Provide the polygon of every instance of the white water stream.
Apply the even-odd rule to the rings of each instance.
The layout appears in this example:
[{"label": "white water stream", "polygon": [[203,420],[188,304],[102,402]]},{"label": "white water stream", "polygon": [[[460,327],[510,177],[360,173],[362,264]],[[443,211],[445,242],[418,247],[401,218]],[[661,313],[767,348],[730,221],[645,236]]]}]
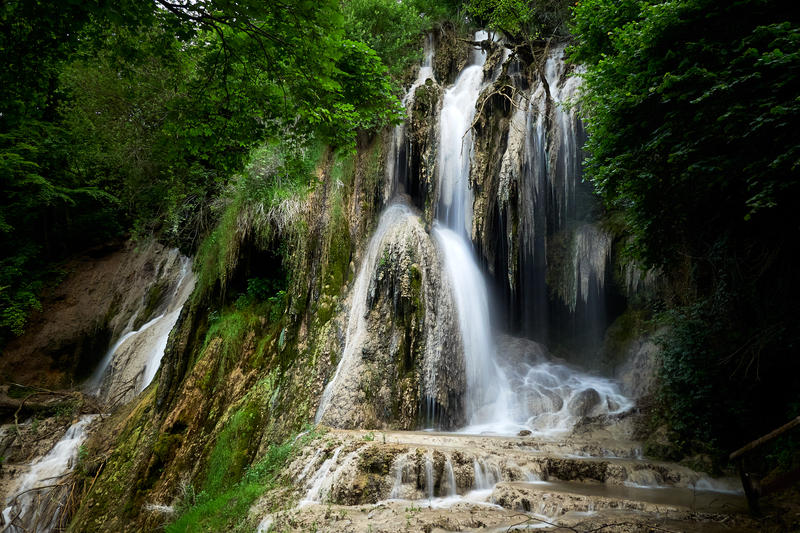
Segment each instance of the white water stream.
[{"label": "white water stream", "polygon": [[[178,319],[184,305],[194,288],[195,278],[191,268],[191,261],[173,249],[169,260],[162,268],[169,269],[180,268],[172,290],[167,299],[162,312],[136,330],[131,329],[138,312],[132,316],[126,330],[108,351],[93,375],[84,386],[87,392],[97,395],[108,401],[115,403],[129,399],[139,393],[151,383],[158,369],[166,347],[170,333]],[[5,523],[14,522],[2,532],[51,531],[57,526],[65,495],[57,482],[74,468],[80,448],[87,436],[87,428],[96,415],[85,415],[70,427],[65,434],[48,453],[33,462],[28,473],[17,482],[10,492],[11,499],[2,513]]]},{"label": "white water stream", "polygon": [[176,256],[176,260],[180,262],[180,273],[163,312],[136,330],[130,330],[133,324],[129,324],[128,329],[108,351],[96,370],[85,386],[86,390],[107,400],[119,400],[121,396],[137,394],[146,388],[152,381],[159,367],[170,333],[178,319],[184,305],[194,288],[195,278],[191,268],[191,260],[183,256]]},{"label": "white water stream", "polygon": [[25,476],[20,479],[14,489],[10,491],[11,497],[2,513],[4,522],[8,526],[2,531],[12,533],[20,533],[27,531],[48,532],[54,529],[57,524],[65,496],[58,485],[62,477],[72,471],[78,458],[78,452],[87,435],[87,428],[96,415],[85,415],[72,425],[48,453],[34,462]]},{"label": "white water stream", "polygon": [[[394,195],[398,193],[401,185],[407,179],[408,165],[408,152],[409,148],[406,136],[406,120],[394,127],[391,145],[390,153],[387,159],[386,172],[386,182],[388,186],[385,190],[384,202],[389,203]],[[417,77],[410,87],[402,100],[403,107],[407,111],[411,109],[417,89],[430,79],[435,80],[433,69],[434,48],[433,35],[429,33],[425,35],[423,58]]]},{"label": "white water stream", "polygon": [[[339,388],[344,386],[342,376],[350,374],[350,369],[357,363],[360,356],[358,350],[362,345],[362,338],[367,332],[366,316],[367,312],[367,300],[370,278],[373,269],[385,244],[385,238],[391,229],[411,217],[415,216],[409,207],[398,203],[387,207],[382,214],[377,227],[370,241],[359,271],[351,291],[351,307],[349,312],[344,349],[334,375],[324,389],[316,415],[315,419],[317,423],[321,422],[331,403],[335,393],[340,392]],[[344,402],[347,395],[340,394]]]},{"label": "white water stream", "polygon": [[[475,116],[475,106],[484,82],[483,66],[486,59],[486,51],[476,51],[472,53],[471,64],[460,73],[453,86],[445,92],[440,115],[439,163],[439,181],[440,193],[437,217],[444,225],[465,238],[472,233],[472,193],[468,186],[468,182],[473,143],[471,126]],[[482,31],[475,34],[475,41],[481,41],[488,38],[488,34]]]},{"label": "white water stream", "polygon": [[[469,237],[472,224],[472,194],[468,184],[473,143],[471,126],[474,118],[476,105],[483,83],[483,68],[486,58],[486,51],[473,51],[471,65],[464,68],[453,86],[445,92],[440,117],[439,162],[439,181],[440,187],[439,208],[433,232],[444,259],[444,263],[452,288],[462,337],[467,378],[466,391],[467,421],[472,426],[494,423],[507,424],[510,420],[507,380],[493,357],[494,351],[489,313],[488,291],[474,255]],[[486,32],[475,33],[476,42],[488,38]]]},{"label": "white water stream", "polygon": [[[556,433],[570,430],[577,419],[590,414],[617,413],[632,406],[614,383],[553,362],[539,360],[533,365],[519,361],[509,364],[495,346],[491,324],[488,290],[470,241],[472,226],[472,197],[469,180],[473,142],[471,128],[477,102],[483,85],[484,51],[475,51],[471,63],[463,70],[452,87],[445,92],[440,117],[439,171],[440,188],[439,209],[433,231],[441,252],[453,292],[463,344],[467,377],[466,400],[468,426],[461,431],[471,433],[513,434],[525,429],[543,433]],[[590,279],[599,280],[599,270],[604,269],[610,244],[591,228],[578,234],[573,267],[575,271],[575,293],[587,298]],[[563,198],[570,199],[575,195],[571,188],[579,170],[574,147],[575,137],[571,115],[560,110],[557,114],[561,133],[560,167],[564,185]],[[548,81],[558,104],[574,92],[576,82],[571,80],[559,87],[564,62],[550,57],[546,66]],[[544,134],[542,113],[531,129],[536,136]],[[475,34],[476,42],[488,38],[484,32]],[[535,183],[544,177],[533,172]],[[526,142],[526,148],[537,144]]]}]

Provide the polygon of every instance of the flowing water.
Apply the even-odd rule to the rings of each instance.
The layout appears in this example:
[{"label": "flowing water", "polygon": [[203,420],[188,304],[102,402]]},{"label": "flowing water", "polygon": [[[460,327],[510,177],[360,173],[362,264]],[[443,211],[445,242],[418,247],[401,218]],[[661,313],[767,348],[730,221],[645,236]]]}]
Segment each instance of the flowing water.
[{"label": "flowing water", "polygon": [[[122,335],[107,352],[93,375],[84,386],[87,392],[97,395],[112,405],[131,399],[151,383],[158,369],[171,332],[185,303],[193,290],[195,281],[190,260],[173,250],[165,264],[161,265],[159,277],[154,283],[162,283],[172,275],[171,291],[158,315],[134,331],[132,322],[145,307],[146,302],[142,302],[141,308],[131,318]],[[60,483],[64,476],[72,471],[78,458],[80,447],[86,438],[89,424],[98,415],[85,415],[73,424],[49,452],[33,462],[27,474],[19,480],[10,492],[13,496],[3,511],[5,523],[14,522],[6,531],[17,533],[25,531],[50,531],[57,527],[61,511],[68,495],[68,487]]]},{"label": "flowing water", "polygon": [[[441,193],[434,232],[452,288],[462,338],[467,378],[466,398],[468,426],[462,431],[482,433],[512,434],[525,429],[543,433],[568,432],[577,419],[588,414],[617,413],[632,406],[611,381],[581,373],[564,365],[541,361],[533,366],[524,360],[508,364],[506,354],[500,353],[493,337],[488,289],[470,241],[472,213],[472,195],[469,186],[470,165],[473,148],[471,126],[483,81],[484,52],[474,52],[471,64],[463,70],[452,87],[445,92],[440,118],[439,171]],[[602,287],[610,248],[610,238],[588,224],[576,233],[572,263],[574,283],[570,294],[587,299],[591,288]],[[570,211],[579,164],[575,147],[574,116],[561,109],[557,114],[561,133],[557,159],[559,170],[554,176],[564,185],[557,198],[559,218],[565,218]],[[561,86],[560,62],[551,57],[545,66],[552,93],[558,103],[574,94],[575,82],[571,79]],[[544,120],[541,112],[532,134],[528,129],[524,135],[535,135],[535,142],[525,143],[526,148],[535,147],[543,157]],[[534,194],[544,178],[541,163],[539,173],[533,172]],[[522,122],[517,112],[511,126],[519,127]],[[529,162],[537,158],[528,152],[524,157]],[[485,34],[475,34],[476,42],[486,38]],[[539,207],[531,204],[530,211],[536,211]]]},{"label": "flowing water", "polygon": [[[585,140],[583,125],[573,106],[580,86],[579,79],[564,60],[564,45],[557,45],[550,49],[543,68],[544,79],[532,88],[524,115],[517,113],[514,119],[525,122],[524,135],[516,128],[509,132],[522,147],[522,171],[518,181],[519,193],[516,208],[520,215],[519,234],[519,268],[512,296],[516,313],[514,320],[524,333],[546,342],[554,335],[554,326],[564,327],[564,320],[571,322],[568,335],[585,337],[584,345],[600,342],[607,323],[605,281],[609,274],[612,238],[594,224],[595,201],[588,185],[582,182],[583,144]],[[548,289],[553,291],[567,311],[568,317],[557,315],[547,297]],[[563,265],[553,265],[548,252],[555,246],[566,247]],[[559,268],[562,272],[554,286],[548,287],[547,279],[548,269]]]},{"label": "flowing water", "polygon": [[363,258],[359,272],[351,290],[351,304],[346,331],[345,346],[333,377],[324,389],[315,418],[317,423],[324,420],[334,398],[346,403],[348,398],[344,376],[348,376],[361,355],[359,351],[362,345],[362,341],[367,332],[366,314],[368,310],[367,303],[369,284],[372,272],[386,243],[385,238],[392,229],[410,218],[415,216],[409,207],[403,204],[397,203],[390,206],[383,212]]},{"label": "flowing water", "polygon": [[85,386],[88,392],[95,394],[113,403],[129,398],[143,390],[151,383],[158,369],[171,332],[180,315],[181,310],[194,288],[195,278],[191,268],[191,259],[176,254],[179,272],[173,288],[161,313],[137,329],[125,332],[115,344],[109,349],[101,363]]},{"label": "flowing water", "polygon": [[[439,183],[440,193],[437,217],[444,225],[465,238],[472,233],[472,193],[468,186],[468,182],[473,143],[472,134],[472,124],[475,114],[475,106],[484,83],[483,65],[486,59],[486,51],[474,51],[469,65],[460,73],[454,85],[444,93],[440,116],[439,161]],[[484,32],[479,32],[475,34],[475,41],[482,41],[489,36]]]},{"label": "flowing water", "polygon": [[[406,136],[406,120],[394,127],[386,169],[386,182],[387,186],[384,196],[384,202],[389,203],[396,194],[402,190],[408,191],[408,176],[410,168],[409,161],[412,157],[411,151],[412,147]],[[428,80],[435,80],[433,69],[434,50],[433,35],[429,33],[425,35],[423,58],[417,77],[408,90],[402,101],[405,110],[409,110],[413,104],[416,90]]]},{"label": "flowing water", "polygon": [[87,435],[87,428],[96,415],[85,415],[73,424],[48,453],[34,462],[25,476],[21,478],[12,492],[13,494],[2,514],[5,523],[10,525],[2,531],[12,533],[21,533],[27,531],[48,532],[53,530],[58,523],[61,510],[68,495],[68,487],[59,485],[64,476],[72,471],[78,458],[79,449]]},{"label": "flowing water", "polygon": [[[473,143],[472,128],[476,105],[484,80],[483,66],[486,59],[486,51],[473,51],[472,62],[460,74],[452,87],[445,92],[440,116],[439,171],[440,194],[437,221],[433,232],[439,247],[452,288],[462,338],[467,379],[466,387],[467,409],[466,417],[470,426],[482,426],[488,424],[507,424],[510,420],[507,380],[494,358],[487,287],[474,255],[469,237],[472,225],[472,194],[468,184]],[[475,34],[475,41],[481,41],[489,37],[484,31]]]},{"label": "flowing water", "polygon": [[[288,524],[279,512],[263,517],[257,531],[322,527],[326,531],[339,531],[344,516],[351,531],[371,531],[375,520],[392,528],[400,517],[421,530],[420,514],[431,527],[442,528],[450,517],[464,517],[488,530],[536,529],[557,521],[580,525],[588,516],[621,510],[657,514],[683,507],[718,509],[742,504],[732,480],[713,481],[683,466],[650,462],[642,457],[640,444],[626,440],[630,431],[613,424],[634,406],[614,382],[552,357],[544,345],[527,338],[502,335],[493,327],[491,293],[471,239],[473,228],[473,196],[469,183],[473,146],[472,124],[481,92],[487,87],[484,51],[474,51],[471,61],[443,94],[436,147],[438,188],[435,219],[430,229],[441,270],[441,298],[450,300],[461,343],[447,346],[463,355],[465,427],[456,432],[437,432],[434,426],[419,432],[384,432],[379,443],[373,432],[333,429],[295,464],[301,495],[300,505],[287,513]],[[572,111],[559,106],[574,96],[578,81],[567,76],[562,46],[551,51],[543,70],[550,91],[541,83],[531,88],[529,104],[513,110],[500,178],[519,185],[521,297],[532,299],[523,312],[528,322],[535,316],[547,328],[547,243],[554,233],[569,232],[563,261],[568,274],[557,291],[566,309],[576,315],[603,301],[612,241],[592,220],[579,218],[582,127]],[[404,190],[409,164],[405,125],[396,127],[387,164],[391,200],[372,235],[351,290],[344,349],[334,375],[324,390],[315,419],[335,427],[341,411],[353,408],[353,369],[358,370],[368,323],[371,282],[397,227],[421,217],[396,198]],[[421,362],[421,410],[428,425],[437,425],[435,387],[453,369],[426,359]],[[431,78],[432,47],[427,42],[425,64],[404,103],[410,106],[413,89]],[[425,312],[426,329],[443,317]],[[424,357],[445,359],[441,348],[425,352]],[[518,526],[524,516],[531,517],[534,523]],[[581,432],[571,432],[582,420]],[[488,37],[478,32],[477,42]]]},{"label": "flowing water", "polygon": [[[545,347],[521,343],[498,343],[490,315],[490,293],[471,240],[473,195],[469,183],[473,144],[472,126],[481,93],[492,81],[484,68],[487,52],[476,49],[453,85],[443,93],[436,148],[439,180],[436,219],[431,230],[441,262],[440,298],[449,299],[460,334],[460,346],[450,344],[448,349],[462,349],[465,377],[463,388],[465,425],[461,432],[512,435],[524,430],[546,435],[568,432],[581,417],[621,413],[632,406],[613,382],[584,372],[548,357]],[[580,177],[580,126],[572,112],[559,106],[574,96],[578,81],[566,76],[562,48],[556,48],[548,58],[544,68],[548,91],[543,82],[533,88],[528,109],[519,106],[513,114],[503,172],[521,175],[523,279],[538,278],[532,302],[548,298],[543,271],[536,266],[545,257],[539,252],[547,232],[565,226],[576,209],[576,184]],[[405,124],[396,127],[387,163],[392,201],[381,215],[350,292],[350,306],[342,354],[332,377],[325,386],[315,420],[333,425],[350,423],[346,413],[357,398],[362,351],[368,332],[370,282],[384,251],[402,226],[420,218],[400,199],[409,168]],[[567,265],[570,283],[559,289],[574,312],[579,302],[601,300],[611,245],[610,237],[589,222],[575,229]],[[426,351],[422,366],[425,371],[420,388],[427,424],[438,424],[439,383],[448,383],[443,377],[450,369],[436,360],[445,361],[441,348]],[[403,101],[409,107],[417,87],[433,79],[432,64],[434,52],[430,35],[426,40],[424,63]],[[428,328],[442,321],[442,313],[426,318]],[[474,35],[476,42],[489,38],[484,31]]]}]

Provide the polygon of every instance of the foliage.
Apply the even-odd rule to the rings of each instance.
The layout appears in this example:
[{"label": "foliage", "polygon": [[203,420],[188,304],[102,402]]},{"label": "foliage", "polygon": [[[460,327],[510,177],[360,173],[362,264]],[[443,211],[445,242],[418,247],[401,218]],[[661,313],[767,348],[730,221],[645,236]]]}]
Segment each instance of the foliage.
[{"label": "foliage", "polygon": [[372,131],[385,125],[399,121],[402,117],[402,108],[400,102],[392,93],[392,87],[386,74],[386,69],[375,51],[363,43],[346,40],[342,42],[342,53],[337,63],[339,73],[337,80],[339,85],[335,100],[328,107],[315,109],[309,119],[311,124],[318,124],[325,139],[338,147],[355,148],[354,131]]},{"label": "foliage", "polygon": [[214,212],[206,207],[226,191],[234,175],[259,154],[259,146],[276,144],[282,137],[315,137],[336,147],[352,148],[358,132],[378,128],[399,118],[399,105],[380,57],[364,43],[346,39],[338,0],[305,0],[282,4],[254,1],[199,0],[195,2],[70,2],[4,1],[0,13],[4,30],[0,42],[6,66],[0,80],[0,228],[0,344],[23,331],[28,314],[39,306],[38,294],[53,263],[88,246],[132,232],[136,236],[154,233],[191,251],[208,232],[224,209]]},{"label": "foliage", "polygon": [[[718,2],[707,0],[634,1],[582,0],[575,6],[573,59],[586,63],[581,104],[589,132],[587,172],[609,208],[623,212],[630,235],[630,254],[643,265],[660,268],[675,280],[672,311],[666,317],[673,331],[664,341],[663,408],[670,422],[687,444],[685,451],[713,446],[721,453],[786,422],[787,406],[798,400],[798,364],[792,352],[798,344],[795,273],[800,241],[784,234],[794,224],[798,203],[800,141],[796,134],[800,121],[800,31],[789,5],[753,0]],[[678,279],[689,279],[689,290]]]},{"label": "foliage", "polygon": [[244,243],[254,244],[256,249],[269,250],[277,235],[289,240],[292,233],[302,232],[300,216],[304,207],[302,200],[312,183],[313,171],[321,155],[321,145],[312,139],[291,138],[269,143],[254,150],[244,172],[235,176],[229,184],[216,208],[222,212],[216,227],[203,241],[199,247],[196,262],[199,272],[198,285],[205,290],[218,284],[224,294],[230,277],[238,265],[240,252]]},{"label": "foliage", "polygon": [[345,29],[347,38],[353,41],[359,41],[374,50],[395,77],[399,77],[407,67],[419,62],[421,58],[421,34],[430,24],[428,17],[422,15],[413,2],[398,2],[394,0],[347,0],[342,3],[342,9],[345,20]]},{"label": "foliage", "polygon": [[465,4],[467,12],[477,25],[500,31],[513,42],[520,43],[530,43],[536,40],[549,38],[553,36],[565,36],[567,32],[566,22],[569,16],[569,7],[571,3],[566,0],[467,0]]},{"label": "foliage", "polygon": [[242,477],[228,488],[220,488],[205,490],[196,495],[191,494],[191,501],[182,507],[184,511],[175,522],[167,526],[166,531],[170,533],[184,532],[219,531],[229,531],[248,526],[247,521],[248,510],[258,497],[276,484],[279,471],[285,464],[293,449],[291,440],[283,444],[270,446],[264,457],[247,469]]},{"label": "foliage", "polygon": [[[697,241],[710,243],[731,224],[735,231],[746,232],[758,223],[749,219],[768,219],[790,200],[797,187],[800,146],[794,133],[800,111],[800,102],[796,97],[800,82],[793,73],[800,63],[800,32],[785,10],[763,8],[763,2],[755,1],[724,4],[702,0],[678,0],[650,5],[641,1],[639,18],[627,22],[623,16],[596,15],[605,12],[595,1],[580,3],[576,11],[577,30],[588,34],[585,40],[580,33],[573,57],[582,60],[595,60],[586,73],[584,105],[591,137],[587,147],[591,154],[587,171],[610,204],[625,209],[641,255],[650,265],[674,260],[677,251]],[[606,42],[596,41],[600,32],[609,35]],[[603,25],[625,23],[620,27]]]},{"label": "foliage", "polygon": [[641,0],[621,0],[613,2],[606,0],[581,0],[573,11],[573,16],[570,22],[572,31],[578,43],[572,48],[573,60],[584,63],[597,64],[605,55],[614,54],[614,45],[611,40],[616,38],[617,31],[628,23],[637,19],[641,8],[646,3]]}]

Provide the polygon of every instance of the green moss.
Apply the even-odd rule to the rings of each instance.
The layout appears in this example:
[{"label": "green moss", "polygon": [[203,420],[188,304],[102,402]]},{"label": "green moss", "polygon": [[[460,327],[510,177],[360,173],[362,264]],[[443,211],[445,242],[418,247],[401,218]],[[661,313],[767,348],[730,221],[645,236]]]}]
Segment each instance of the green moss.
[{"label": "green moss", "polygon": [[630,342],[653,329],[653,325],[649,318],[649,314],[646,310],[628,308],[623,314],[619,316],[609,328],[607,332],[607,349],[615,353],[621,353],[626,349]]},{"label": "green moss", "polygon": [[253,440],[257,441],[256,434],[261,422],[261,414],[260,401],[250,401],[234,414],[216,438],[216,442],[208,460],[208,470],[203,489],[212,494],[220,493],[231,487],[241,476],[245,468],[250,462],[252,453],[255,448]]},{"label": "green moss", "polygon": [[293,449],[292,440],[282,444],[270,446],[265,456],[244,472],[234,484],[210,486],[187,502],[182,502],[183,511],[176,521],[165,528],[166,533],[237,531],[251,530],[256,526],[248,518],[249,509],[256,500],[269,489],[277,485],[279,472],[287,462]]},{"label": "green moss", "polygon": [[142,325],[153,318],[156,309],[162,301],[165,294],[167,282],[163,280],[162,281],[151,286],[147,293],[145,306],[135,319],[133,329],[136,330],[140,329]]},{"label": "green moss", "polygon": [[228,462],[237,463],[235,458],[224,447],[231,444],[235,450],[247,445],[245,436],[233,435],[238,431],[243,431],[252,437],[252,429],[256,427],[254,410],[276,391],[276,377],[271,374],[256,384],[247,396],[249,401],[231,418],[218,438],[209,463],[215,471],[210,472],[202,491],[187,490],[182,501],[176,507],[179,514],[175,522],[165,527],[167,533],[191,532],[252,531],[256,525],[248,516],[252,504],[267,491],[292,480],[279,478],[280,473],[294,453],[322,434],[314,430],[307,431],[301,438],[293,435],[280,444],[270,444],[265,454],[251,465],[237,465],[234,470],[238,472],[234,477]]},{"label": "green moss", "polygon": [[[145,468],[150,455],[152,433],[151,408],[155,392],[155,388],[148,388],[135,406],[118,410],[106,423],[110,432],[114,426],[125,425],[116,441],[117,445],[102,470],[102,474],[84,495],[84,504],[70,527],[70,531],[122,530],[122,524],[140,509],[137,501],[141,500],[142,486],[145,481]],[[99,434],[106,434],[105,428],[100,430]],[[89,442],[90,446],[98,446]]]},{"label": "green moss", "polygon": [[405,448],[382,445],[380,446],[369,446],[362,449],[359,458],[358,468],[361,472],[383,476],[388,476],[391,472],[392,466],[396,457],[405,450]]},{"label": "green moss", "polygon": [[377,204],[374,197],[380,192],[379,185],[382,187],[384,174],[385,157],[382,149],[383,143],[379,142],[374,142],[363,155],[363,174],[361,186],[362,192],[362,205],[368,209],[373,209]]},{"label": "green moss", "polygon": [[[201,383],[204,390],[209,390],[216,387],[230,370],[237,365],[244,355],[245,343],[251,332],[260,333],[264,328],[262,324],[264,316],[269,316],[272,303],[267,301],[261,303],[248,305],[242,308],[231,307],[226,309],[220,314],[215,316],[206,334],[200,356],[204,357],[209,350],[214,340],[219,338],[220,344],[215,346],[216,364],[206,372]],[[253,365],[254,356],[256,362],[263,359],[263,352],[257,352],[251,355],[250,365]],[[262,351],[264,345],[260,344]]]}]

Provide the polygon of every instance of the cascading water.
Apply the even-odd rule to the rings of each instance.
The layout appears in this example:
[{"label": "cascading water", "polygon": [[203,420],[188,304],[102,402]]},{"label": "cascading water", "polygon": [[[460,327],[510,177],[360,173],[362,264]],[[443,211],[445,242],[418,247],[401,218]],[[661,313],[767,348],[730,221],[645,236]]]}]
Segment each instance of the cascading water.
[{"label": "cascading water", "polygon": [[[495,422],[509,422],[508,388],[503,385],[507,380],[494,360],[489,312],[488,292],[469,240],[472,216],[472,196],[468,183],[473,143],[471,129],[476,103],[483,84],[483,67],[486,54],[483,50],[473,52],[472,63],[463,70],[452,87],[445,92],[440,116],[439,171],[440,194],[438,206],[437,219],[433,232],[444,259],[445,267],[452,285],[462,339],[467,377],[467,421],[472,426]],[[488,38],[486,32],[478,32],[475,36],[476,42]]]},{"label": "cascading water", "polygon": [[366,318],[368,289],[372,271],[385,244],[385,237],[393,227],[410,218],[415,216],[409,207],[400,203],[389,206],[382,214],[378,226],[371,239],[358,274],[352,289],[352,302],[349,314],[346,332],[345,345],[334,375],[325,388],[315,418],[317,423],[323,420],[326,413],[329,409],[335,393],[343,401],[347,402],[347,395],[343,389],[347,386],[341,376],[348,376],[361,354],[357,352],[361,345],[362,339],[367,332]]},{"label": "cascading water", "polygon": [[[472,63],[460,73],[454,85],[445,92],[440,117],[439,162],[439,182],[440,192],[437,219],[460,235],[466,237],[471,233],[472,219],[472,194],[468,186],[468,181],[472,151],[472,124],[475,114],[475,106],[483,84],[483,68],[486,58],[486,51],[480,50],[472,53]],[[489,37],[485,32],[479,32],[475,34],[475,41],[481,41]]]},{"label": "cascading water", "polygon": [[506,376],[495,360],[489,314],[488,294],[483,277],[479,269],[472,251],[464,237],[449,229],[436,225],[433,232],[444,258],[446,271],[450,279],[462,338],[467,378],[466,402],[467,406],[467,421],[474,431],[476,426],[510,422],[509,403],[509,392]]},{"label": "cascading water", "polygon": [[[493,341],[486,284],[477,262],[470,239],[472,227],[472,194],[468,185],[473,144],[471,127],[483,77],[483,52],[474,52],[472,64],[463,70],[452,87],[445,92],[440,121],[439,165],[440,195],[436,223],[433,230],[451,283],[462,337],[467,376],[466,404],[468,427],[463,431],[513,434],[523,428],[543,433],[569,430],[578,418],[593,413],[618,412],[631,406],[612,382],[582,373],[563,365],[547,361],[531,366],[530,362],[507,353],[500,353]],[[545,114],[551,105],[541,84],[530,104],[539,106],[535,124],[525,128],[524,159],[530,184],[523,192],[529,203],[523,217],[525,242],[521,245],[533,256],[537,245],[542,246],[548,222],[537,201],[546,189],[551,189],[546,194],[555,205],[555,225],[562,228],[575,211],[575,183],[579,175],[580,158],[576,147],[575,116],[560,108],[556,113],[560,134],[553,161],[547,160]],[[569,288],[573,310],[576,298],[588,299],[592,289],[602,288],[611,241],[592,225],[585,225],[574,237],[572,262],[573,282]],[[550,56],[545,68],[551,94],[560,105],[575,92],[576,81],[561,83],[563,63]],[[516,111],[510,125],[519,129],[523,122],[521,111]],[[523,277],[527,266],[535,274],[537,265],[522,264]],[[486,38],[486,34],[475,34],[476,42]],[[544,297],[546,289],[542,282],[538,288]],[[521,143],[508,143],[518,149]]]},{"label": "cascading water", "polygon": [[176,251],[176,259],[179,263],[180,270],[172,292],[162,313],[149,321],[136,330],[125,332],[106,354],[103,360],[85,386],[88,391],[107,400],[119,401],[139,393],[150,384],[160,364],[171,331],[178,319],[184,305],[194,288],[195,278],[191,268],[191,261],[186,257],[178,256]]},{"label": "cascading water", "polygon": [[[410,152],[412,149],[406,135],[406,120],[394,127],[391,144],[390,153],[387,159],[386,172],[386,182],[387,186],[384,196],[384,202],[388,203],[402,189],[408,189],[408,180]],[[413,103],[416,90],[428,80],[434,80],[433,64],[434,50],[433,35],[429,33],[425,35],[423,58],[417,77],[408,90],[402,101],[404,109],[409,110]]]},{"label": "cascading water", "polygon": [[[564,45],[558,45],[549,50],[543,69],[544,78],[532,90],[526,112],[526,123],[522,152],[522,168],[518,183],[519,249],[517,290],[512,290],[519,327],[524,333],[544,342],[548,342],[555,332],[575,338],[582,337],[584,347],[590,347],[600,341],[605,328],[607,299],[604,288],[612,242],[610,236],[595,225],[593,215],[595,203],[586,184],[581,182],[583,154],[582,148],[585,138],[583,126],[574,109],[567,106],[575,99],[580,85],[578,77],[570,74],[564,55]],[[559,305],[554,306],[547,298],[548,290],[558,297]]]},{"label": "cascading water", "polygon": [[10,533],[21,533],[27,531],[48,532],[53,530],[57,525],[64,502],[67,496],[59,481],[74,468],[80,445],[85,441],[87,428],[96,415],[88,415],[82,417],[68,429],[64,435],[47,454],[32,464],[29,472],[19,481],[7,506],[2,512],[4,522],[8,526],[2,531]]},{"label": "cascading water", "polygon": [[[171,288],[159,314],[134,331],[134,322],[147,306],[147,298],[143,299],[137,312],[133,313],[121,336],[108,351],[93,375],[83,387],[87,392],[98,396],[111,404],[121,403],[132,398],[151,383],[160,364],[171,331],[178,319],[183,306],[194,288],[195,279],[191,269],[191,261],[176,250],[166,253],[164,261],[157,264],[151,287],[164,286]],[[96,415],[85,415],[70,427],[65,434],[48,453],[33,462],[28,473],[19,480],[11,492],[13,496],[3,511],[5,524],[10,524],[4,531],[14,532],[31,531],[50,531],[57,527],[66,497],[67,486],[58,482],[74,468],[80,446],[87,437],[87,428]]]},{"label": "cascading water", "polygon": [[[420,391],[428,426],[440,427],[440,406],[455,384],[464,398],[450,405],[463,405],[464,432],[475,433],[515,434],[523,429],[544,433],[569,430],[580,416],[618,412],[630,405],[612,383],[538,356],[545,353],[542,347],[535,350],[537,357],[519,356],[520,351],[507,343],[497,346],[492,329],[488,288],[471,242],[473,197],[469,182],[474,144],[472,127],[480,93],[492,80],[485,81],[486,50],[473,50],[471,62],[444,93],[440,111],[437,156],[438,195],[432,232],[441,264],[428,262],[428,267],[441,268],[441,283],[436,289],[448,303],[425,308],[425,329],[436,328],[444,319],[457,326],[460,343],[437,343],[443,336],[429,333],[421,364]],[[504,167],[524,167],[523,207],[532,212],[522,214],[521,246],[529,252],[525,257],[537,257],[549,228],[564,226],[574,210],[576,170],[580,164],[574,116],[560,109],[554,115],[559,126],[558,141],[547,140],[552,106],[568,98],[575,91],[575,81],[564,82],[563,63],[553,55],[545,66],[551,91],[536,87],[528,111],[518,108],[511,123],[518,141],[509,142],[509,150],[517,150],[517,156],[504,158]],[[352,413],[362,394],[361,374],[366,370],[365,354],[372,354],[368,341],[376,315],[372,311],[382,262],[389,258],[398,241],[414,248],[423,237],[419,216],[400,199],[409,167],[405,126],[398,126],[393,133],[392,149],[387,159],[390,205],[382,212],[377,228],[370,241],[350,293],[350,305],[342,354],[333,376],[324,388],[315,421],[343,427],[358,425],[360,418]],[[611,242],[588,223],[576,233],[569,265],[573,272],[568,289],[572,308],[602,287]],[[433,46],[427,37],[424,63],[403,102],[411,106],[415,89],[432,78]],[[454,370],[444,363],[447,352],[463,354],[464,381],[442,379]],[[489,35],[478,31],[474,41],[484,42]],[[547,288],[542,284],[540,297],[546,298]],[[421,253],[431,253],[431,248],[420,247]],[[439,312],[448,308],[456,310],[449,314]]]}]

